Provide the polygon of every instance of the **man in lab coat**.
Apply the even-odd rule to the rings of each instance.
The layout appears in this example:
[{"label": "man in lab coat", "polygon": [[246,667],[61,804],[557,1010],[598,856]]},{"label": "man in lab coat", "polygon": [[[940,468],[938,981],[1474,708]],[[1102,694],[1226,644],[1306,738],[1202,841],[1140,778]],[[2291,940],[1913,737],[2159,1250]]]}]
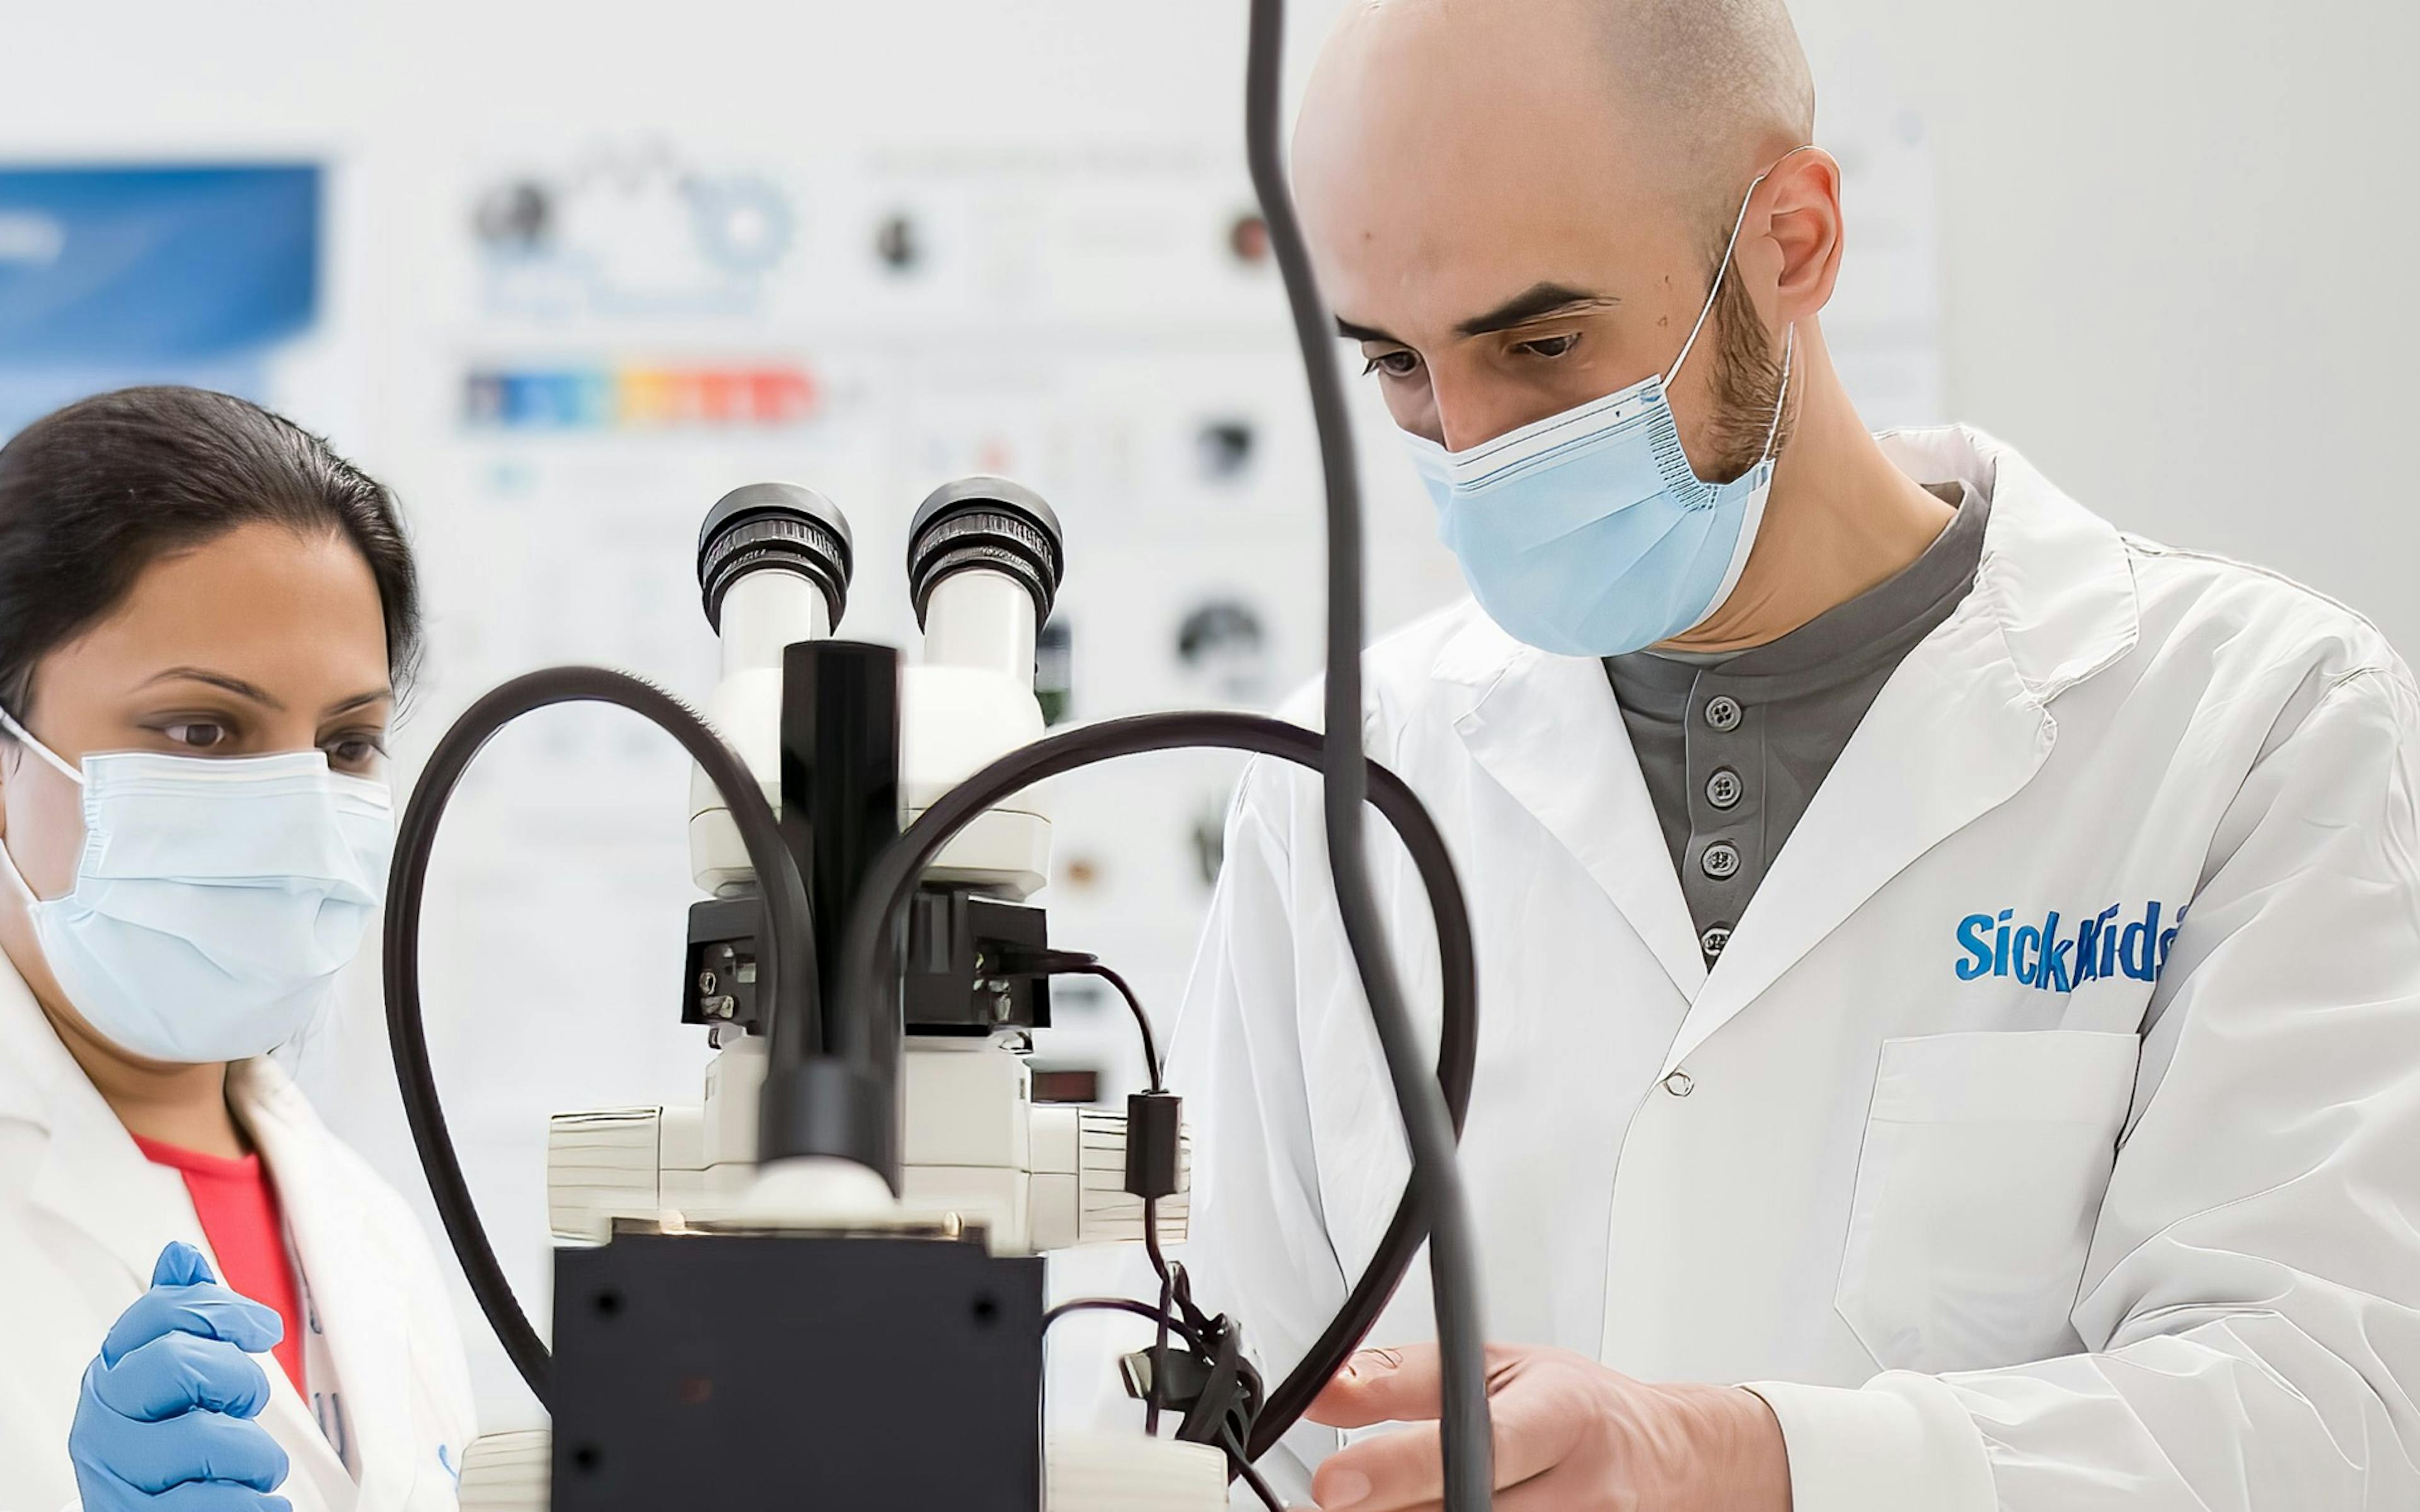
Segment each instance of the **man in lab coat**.
[{"label": "man in lab coat", "polygon": [[[2413,810],[2414,682],[2371,625],[2273,575],[2124,535],[1995,440],[1965,428],[1870,437],[1831,367],[1820,317],[1846,255],[1838,167],[1813,143],[1811,86],[1781,0],[1372,0],[1354,6],[1311,79],[1295,142],[1297,190],[1324,289],[1405,432],[1476,596],[1369,652],[1366,742],[1422,795],[1451,844],[1478,932],[1481,1039],[1462,1159],[1482,1243],[1501,1508],[1928,1512],[2405,1508],[2420,1504],[2420,840]],[[1315,779],[1263,763],[1246,779],[1174,1059],[1200,1129],[1194,1262],[1201,1292],[1237,1316],[1272,1370],[1299,1357],[1373,1256],[1408,1170],[1387,1079],[1329,888]],[[1432,1301],[1420,1265],[1357,1362],[1292,1439],[1323,1509],[1429,1507],[1438,1496]],[[1393,949],[1434,1032],[1438,967],[1423,895],[1398,848],[1373,840]],[[1338,1450],[1337,1427],[1415,1424]]]}]

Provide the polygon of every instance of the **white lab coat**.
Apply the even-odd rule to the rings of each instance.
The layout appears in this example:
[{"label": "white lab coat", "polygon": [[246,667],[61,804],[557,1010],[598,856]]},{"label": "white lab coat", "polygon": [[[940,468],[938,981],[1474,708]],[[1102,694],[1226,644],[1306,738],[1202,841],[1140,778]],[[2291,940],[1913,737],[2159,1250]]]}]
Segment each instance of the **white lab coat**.
[{"label": "white lab coat", "polygon": [[[1571,1347],[1641,1379],[1759,1383],[1785,1427],[1799,1512],[2033,1512],[2412,1509],[2420,1492],[2420,829],[2414,826],[2414,682],[2370,624],[2274,575],[2129,537],[2068,499],[2009,448],[1957,428],[1885,438],[1896,463],[1921,482],[1962,480],[1993,500],[1977,587],[1889,679],[1709,972],[1602,667],[1520,647],[1466,605],[1396,634],[1368,655],[1368,744],[1424,798],[1448,837],[1472,907],[1481,975],[1480,1054],[1462,1160],[1481,1236],[1490,1337]],[[1171,1058],[1197,1137],[1193,1262],[1202,1293],[1236,1314],[1272,1367],[1295,1359],[1374,1250],[1408,1169],[1392,1099],[1332,901],[1315,780],[1265,761],[1250,771],[1231,821],[1225,868]],[[1425,902],[1400,850],[1373,841],[1390,938],[1433,1041],[1438,975]],[[1425,1257],[1373,1335],[1379,1343],[1434,1336]],[[1334,1436],[1303,1429],[1291,1441],[1314,1458]],[[2053,968],[2033,945],[2055,910]],[[2086,975],[2077,921],[2096,921]]]},{"label": "white lab coat", "polygon": [[[454,1512],[457,1473],[473,1431],[472,1393],[457,1326],[425,1233],[401,1198],[328,1132],[280,1067],[262,1058],[231,1069],[230,1101],[271,1173],[342,1396],[342,1420],[360,1474],[358,1485],[277,1362],[261,1356],[272,1394],[260,1420],[290,1457],[289,1475],[280,1490],[297,1512]],[[54,1512],[78,1501],[67,1444],[83,1373],[113,1322],[146,1289],[162,1247],[178,1239],[210,1253],[180,1174],[147,1160],[55,1035],[20,976],[0,958],[0,1290],[8,1317],[0,1362],[0,1512]]]}]

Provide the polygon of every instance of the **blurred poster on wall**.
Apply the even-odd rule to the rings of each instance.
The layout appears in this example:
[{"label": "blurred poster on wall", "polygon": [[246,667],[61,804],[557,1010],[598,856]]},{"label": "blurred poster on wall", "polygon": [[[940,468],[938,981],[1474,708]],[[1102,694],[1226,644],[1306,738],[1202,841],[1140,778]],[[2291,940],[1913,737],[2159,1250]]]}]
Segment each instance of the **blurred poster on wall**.
[{"label": "blurred poster on wall", "polygon": [[180,381],[267,399],[272,353],[310,330],[318,316],[320,298],[321,172],[316,164],[266,163],[235,165],[0,165],[0,437],[75,396],[134,383]]}]

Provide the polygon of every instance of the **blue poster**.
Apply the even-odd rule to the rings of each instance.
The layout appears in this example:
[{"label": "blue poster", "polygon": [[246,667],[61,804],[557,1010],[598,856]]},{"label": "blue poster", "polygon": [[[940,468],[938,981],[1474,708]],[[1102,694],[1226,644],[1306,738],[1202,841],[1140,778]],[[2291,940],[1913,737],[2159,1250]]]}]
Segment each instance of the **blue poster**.
[{"label": "blue poster", "polygon": [[73,396],[128,383],[175,381],[248,392],[257,389],[264,354],[312,326],[320,294],[321,172],[315,164],[250,164],[240,166],[0,166],[0,436]]}]

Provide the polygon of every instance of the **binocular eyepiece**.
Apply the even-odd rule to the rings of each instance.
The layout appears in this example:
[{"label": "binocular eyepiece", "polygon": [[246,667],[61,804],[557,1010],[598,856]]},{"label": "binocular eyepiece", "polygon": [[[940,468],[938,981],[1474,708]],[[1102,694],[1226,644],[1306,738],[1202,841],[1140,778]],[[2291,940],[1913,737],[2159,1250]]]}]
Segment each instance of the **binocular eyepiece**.
[{"label": "binocular eyepiece", "polygon": [[[1065,571],[1064,536],[1054,510],[1034,491],[1003,478],[976,476],[947,483],[927,496],[911,519],[907,556],[908,588],[920,629],[925,628],[934,597],[948,580],[963,573],[989,573],[1015,582],[1032,601],[1036,626],[1047,621]],[[820,632],[829,633],[843,618],[853,569],[853,536],[844,514],[827,496],[795,484],[766,482],[737,487],[713,505],[700,529],[696,569],[706,619],[721,635],[726,602],[739,584],[761,572],[779,572],[812,584],[821,598],[826,616]]]}]

